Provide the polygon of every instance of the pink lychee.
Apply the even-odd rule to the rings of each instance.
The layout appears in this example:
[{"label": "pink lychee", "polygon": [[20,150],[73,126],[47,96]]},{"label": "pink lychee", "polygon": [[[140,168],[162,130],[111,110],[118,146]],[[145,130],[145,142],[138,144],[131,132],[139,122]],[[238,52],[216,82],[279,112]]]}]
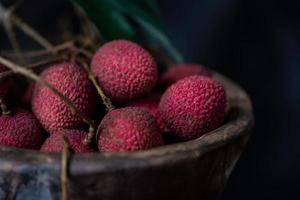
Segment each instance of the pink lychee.
[{"label": "pink lychee", "polygon": [[179,80],[180,80],[186,77],[195,75],[199,75],[208,77],[212,77],[212,72],[207,68],[201,65],[197,64],[187,63],[183,63],[185,64],[179,64],[170,66],[161,76],[159,80],[159,85],[164,88],[166,88],[168,87]]},{"label": "pink lychee", "polygon": [[164,133],[168,130],[165,129],[167,129],[161,117],[158,107],[160,100],[161,94],[159,93],[152,93],[147,96],[142,98],[133,100],[128,103],[127,106],[134,107],[138,107],[146,109],[147,111],[153,115],[156,120],[157,123],[162,131],[162,133]]},{"label": "pink lychee", "polygon": [[91,147],[83,144],[82,140],[83,141],[85,137],[88,133],[83,131],[77,130],[60,130],[51,134],[49,138],[48,137],[42,146],[41,151],[46,152],[57,153],[62,152],[64,144],[64,141],[63,136],[66,137],[68,143],[71,150],[72,150],[76,153],[85,153],[94,152],[94,149]]},{"label": "pink lychee", "polygon": [[0,145],[8,146],[27,149],[38,149],[41,147],[43,140],[43,131],[41,126],[38,121],[33,114],[29,112],[22,109],[16,108],[18,109],[13,109],[10,115],[4,115],[0,116]]},{"label": "pink lychee", "polygon": [[222,124],[225,116],[226,101],[225,88],[218,82],[210,78],[195,75],[197,76],[191,76],[180,80],[168,88],[166,92],[163,95],[159,107],[160,112],[165,123],[175,133],[177,137],[183,140],[195,139],[207,132],[217,128]]},{"label": "pink lychee", "polygon": [[137,44],[126,40],[114,40],[116,41],[109,42],[102,46],[95,54],[92,60],[91,65],[92,72],[97,78],[99,83],[106,95],[111,98],[113,102],[123,102],[140,97],[148,93],[155,86],[157,79],[157,67],[155,61],[147,51]]},{"label": "pink lychee", "polygon": [[[47,81],[64,95],[71,100],[72,103],[83,113],[87,116],[91,116],[95,107],[96,93],[85,71],[79,65],[68,63],[61,63],[53,66],[47,69],[42,73],[41,77]],[[38,84],[36,84],[32,97],[32,110],[42,125],[50,134],[55,131],[62,129],[74,129],[78,128],[84,124],[82,118],[77,115],[74,115],[61,99],[47,88]]]},{"label": "pink lychee", "polygon": [[117,109],[110,112],[105,116],[100,125],[97,132],[98,138],[98,147],[101,152],[116,152],[133,151],[149,149],[158,146],[163,145],[163,139],[159,128],[154,118],[150,113],[143,109],[135,107],[127,107],[125,108]]}]

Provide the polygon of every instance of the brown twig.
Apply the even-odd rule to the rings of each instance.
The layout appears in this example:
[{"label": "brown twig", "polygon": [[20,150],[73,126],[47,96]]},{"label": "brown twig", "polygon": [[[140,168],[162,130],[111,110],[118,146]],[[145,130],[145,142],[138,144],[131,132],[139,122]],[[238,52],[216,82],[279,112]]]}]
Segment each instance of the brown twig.
[{"label": "brown twig", "polygon": [[[36,69],[44,66],[53,63],[60,61],[64,60],[62,59],[64,58],[53,57],[55,58],[44,59],[46,60],[35,62],[37,63],[33,63],[27,66],[28,69],[36,70]],[[13,75],[15,73],[12,71],[4,71],[6,72],[1,72],[0,75],[0,82],[9,77]]]},{"label": "brown twig", "polygon": [[2,64],[17,74],[20,74],[42,85],[58,96],[65,104],[70,110],[74,116],[76,114],[81,117],[83,121],[89,125],[91,131],[95,131],[95,126],[94,121],[89,118],[74,105],[70,99],[66,97],[61,93],[54,87],[49,83],[43,79],[41,78],[31,70],[24,67],[18,65],[0,56],[0,63]]},{"label": "brown twig", "polygon": [[[85,69],[87,73],[89,78],[92,82],[102,100],[102,101],[105,106],[107,110],[107,111],[111,111],[111,110],[115,109],[115,108],[112,103],[110,99],[106,96],[104,92],[99,85],[96,79],[92,73],[91,72],[88,65],[84,60],[79,58],[77,60],[81,66]],[[95,136],[95,131],[91,132],[90,130],[89,132],[84,139],[83,142],[85,145],[89,145],[92,141]]]},{"label": "brown twig", "polygon": [[16,53],[18,57],[19,56],[20,58],[21,52],[21,48],[19,43],[16,37],[16,35],[13,29],[13,28],[10,23],[5,23],[4,25],[6,34],[8,37],[12,47]]},{"label": "brown twig", "polygon": [[[74,41],[72,40],[73,41],[68,41],[58,45],[54,46],[49,50],[46,49],[44,50],[30,51],[32,52],[24,53],[22,54],[22,58],[32,58],[44,56],[55,54],[56,54],[61,51],[65,50],[73,46],[74,45]],[[5,53],[1,53],[4,55],[11,58],[14,58],[15,54],[7,53],[3,52]]]},{"label": "brown twig", "polygon": [[18,55],[20,55],[21,49],[18,41],[16,38],[15,32],[14,32],[12,24],[10,18],[11,14],[13,13],[16,8],[18,3],[9,8],[4,8],[4,7],[0,1],[0,21],[3,25],[4,29],[12,47],[17,54]]},{"label": "brown twig", "polygon": [[63,58],[55,57],[51,58],[49,58],[44,60],[33,63],[29,65],[28,66],[29,69],[34,69],[39,67],[43,67],[43,66],[47,65],[60,61],[64,60]]},{"label": "brown twig", "polygon": [[[34,51],[27,53],[23,53],[22,55],[22,59],[31,58],[42,56],[45,56],[55,54],[56,57],[48,58],[49,59],[43,58],[43,60],[41,61],[39,61],[35,63],[30,64],[27,68],[34,69],[38,67],[41,67],[48,64],[62,60],[64,60],[65,59],[61,56],[57,57],[56,54],[61,51],[69,48],[74,45],[74,41],[69,41],[53,47],[50,51],[48,50],[42,50]],[[15,73],[12,71],[8,71],[0,73],[0,81]],[[15,56],[17,54],[9,53],[3,53],[1,54],[5,55],[11,59],[19,59],[19,55]]]},{"label": "brown twig", "polygon": [[62,135],[63,139],[63,148],[61,160],[61,184],[62,196],[62,200],[67,200],[68,198],[68,168],[69,152],[69,143],[67,137],[64,135]]},{"label": "brown twig", "polygon": [[23,31],[26,34],[42,46],[48,50],[51,50],[53,47],[53,45],[36,31],[21,19],[15,15],[13,14],[11,14],[10,19],[12,23],[13,24]]},{"label": "brown twig", "polygon": [[102,100],[104,105],[105,105],[107,110],[110,111],[114,109],[115,108],[112,103],[110,99],[107,97],[102,89],[99,85],[95,77],[90,70],[88,64],[81,59],[78,59],[78,61],[86,71],[90,80],[91,80],[98,93]]},{"label": "brown twig", "polygon": [[83,48],[81,49],[76,47],[76,46],[72,46],[74,47],[71,47],[71,51],[72,50],[78,54],[81,54],[85,56],[90,59],[93,55],[93,53],[92,53],[87,50]]},{"label": "brown twig", "polygon": [[104,43],[105,42],[103,37],[100,31],[96,28],[94,24],[89,21],[87,15],[86,17],[86,13],[75,3],[73,3],[73,7],[76,13],[79,18],[82,29],[81,28],[82,35],[87,36],[84,38],[88,38],[89,42],[90,42],[89,44],[93,46],[94,49],[95,45],[98,46],[97,42],[95,44],[95,41],[99,41],[100,45]]}]

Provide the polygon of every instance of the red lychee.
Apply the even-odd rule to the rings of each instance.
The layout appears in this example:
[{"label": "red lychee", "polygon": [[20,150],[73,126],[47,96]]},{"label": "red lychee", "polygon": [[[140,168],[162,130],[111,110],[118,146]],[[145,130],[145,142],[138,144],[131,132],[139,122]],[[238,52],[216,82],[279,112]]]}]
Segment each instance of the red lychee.
[{"label": "red lychee", "polygon": [[210,70],[199,64],[186,63],[184,64],[179,64],[171,66],[162,74],[159,80],[159,85],[164,88],[166,88],[168,87],[179,80],[180,80],[186,77],[195,75],[199,75],[208,77],[212,77],[212,74]]},{"label": "red lychee", "polygon": [[165,133],[166,131],[166,127],[161,117],[158,107],[160,100],[161,94],[159,93],[152,93],[147,96],[143,98],[133,100],[128,103],[127,106],[134,107],[138,107],[146,109],[149,113],[153,115],[156,120],[157,123],[162,131],[162,133]]},{"label": "red lychee", "polygon": [[133,107],[127,107],[125,108],[117,109],[110,112],[105,116],[100,125],[97,132],[98,138],[98,147],[101,152],[117,152],[132,151],[143,150],[163,145],[163,139],[159,128],[154,118],[150,113],[145,110],[141,108]]},{"label": "red lychee", "polygon": [[104,91],[113,102],[124,102],[144,95],[151,91],[151,89],[155,86],[157,79],[157,67],[155,61],[148,52],[137,44],[126,40],[117,40],[105,44],[96,52],[92,60],[91,65],[92,72],[97,78],[100,85]]},{"label": "red lychee", "polygon": [[[96,94],[92,84],[91,84],[85,71],[78,65],[67,63],[61,63],[53,66],[47,69],[42,73],[41,77],[57,89],[64,95],[71,100],[76,107],[87,116],[91,116],[95,106]],[[55,131],[62,129],[74,129],[78,128],[84,124],[83,120],[78,115],[74,115],[61,99],[47,88],[36,83],[32,98],[32,110],[42,125],[50,134]]]},{"label": "red lychee", "polygon": [[56,132],[55,132],[48,138],[46,140],[42,146],[41,151],[45,152],[49,152],[56,153],[62,152],[64,144],[63,134],[65,136],[70,147],[75,153],[85,153],[94,152],[94,150],[92,147],[84,145],[82,142],[88,133],[83,131],[77,130],[61,130]]},{"label": "red lychee", "polygon": [[24,110],[18,108],[13,110],[10,115],[4,115],[0,116],[0,145],[2,145],[20,148],[29,149],[39,149],[43,142],[43,131],[41,126],[38,121],[33,114]]},{"label": "red lychee", "polygon": [[168,88],[166,92],[163,95],[160,102],[159,109],[163,119],[169,129],[170,128],[175,133],[177,137],[183,140],[195,139],[207,132],[217,128],[222,124],[225,116],[226,101],[225,88],[218,82],[210,78],[195,75],[197,76],[191,76],[180,80]]},{"label": "red lychee", "polygon": [[[10,86],[10,80],[7,79],[0,82],[0,98],[2,99],[6,97],[4,96],[6,96]],[[7,71],[6,67],[4,67],[4,66],[0,64],[0,73],[3,72]]]}]

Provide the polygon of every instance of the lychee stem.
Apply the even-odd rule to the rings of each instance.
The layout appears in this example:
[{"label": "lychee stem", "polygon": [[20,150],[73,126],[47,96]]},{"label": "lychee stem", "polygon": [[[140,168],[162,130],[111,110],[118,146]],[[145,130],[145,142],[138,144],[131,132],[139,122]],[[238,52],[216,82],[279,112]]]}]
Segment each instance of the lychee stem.
[{"label": "lychee stem", "polygon": [[[62,60],[62,58],[58,58],[54,57],[54,58],[45,59],[45,60],[30,64],[27,68],[29,69],[33,69],[35,70],[37,68],[42,67],[46,65],[50,65],[49,64],[57,62]],[[4,71],[6,72],[1,72],[0,75],[0,82],[7,78],[8,77],[14,74],[14,72],[12,71]]]},{"label": "lychee stem", "polygon": [[7,107],[3,100],[3,99],[0,98],[0,105],[2,113],[2,115],[9,115],[11,112]]},{"label": "lychee stem", "polygon": [[112,103],[110,99],[110,98],[107,97],[102,89],[99,85],[95,77],[90,70],[88,64],[82,60],[81,59],[77,60],[79,61],[82,66],[83,66],[87,73],[89,78],[92,82],[98,93],[102,99],[103,103],[106,107],[107,111],[110,111],[114,109],[115,108]]},{"label": "lychee stem", "polygon": [[68,198],[68,168],[69,152],[70,154],[69,148],[70,148],[68,140],[66,136],[64,135],[62,135],[63,139],[63,148],[61,160],[61,184],[62,196],[62,200],[67,200]]},{"label": "lychee stem", "polygon": [[63,101],[68,108],[69,108],[73,115],[77,114],[81,117],[83,121],[89,125],[91,129],[95,130],[95,126],[94,121],[89,118],[74,105],[69,98],[66,97],[61,93],[54,87],[49,83],[43,79],[41,78],[31,70],[24,67],[18,65],[0,56],[0,63],[2,64],[17,74],[20,74],[42,85],[47,88],[59,97],[61,101]]},{"label": "lychee stem", "polygon": [[[49,50],[46,49],[33,51],[26,53],[27,52],[22,53],[22,57],[25,58],[31,58],[43,56],[46,56],[50,54],[55,54],[61,51],[69,48],[73,46],[74,46],[74,42],[75,41],[71,40],[58,45],[54,46]],[[13,56],[13,54],[11,55],[7,54],[8,58],[9,57]]]},{"label": "lychee stem", "polygon": [[10,19],[12,23],[20,29],[26,34],[33,39],[42,46],[48,50],[51,50],[53,47],[53,45],[49,42],[42,36],[36,31],[21,19],[15,15],[13,14],[11,14]]},{"label": "lychee stem", "polygon": [[[81,27],[82,35],[86,37],[84,37],[85,43],[89,44],[96,48],[97,48],[98,45],[101,45],[105,43],[104,37],[103,36],[100,31],[89,19],[87,15],[76,3],[72,2],[73,7],[75,12],[79,17],[79,19],[81,23]],[[95,41],[97,41],[98,39],[100,44],[95,45]]]},{"label": "lychee stem", "polygon": [[6,33],[6,34],[8,37],[10,42],[13,49],[16,53],[19,57],[20,56],[21,50],[21,48],[16,36],[15,31],[14,31],[12,26],[10,25],[12,24],[6,24],[4,25]]},{"label": "lychee stem", "polygon": [[13,13],[20,3],[20,1],[18,1],[18,2],[9,8],[4,8],[4,7],[1,2],[0,5],[0,22],[3,24],[4,28],[5,31],[10,41],[12,47],[17,54],[18,55],[20,55],[21,50],[20,45],[16,37],[16,35],[13,29],[13,27],[10,19],[11,13]]},{"label": "lychee stem", "polygon": [[95,136],[95,130],[90,127],[88,134],[86,135],[82,142],[85,146],[86,144],[86,146],[91,144],[93,140],[93,139]]},{"label": "lychee stem", "polygon": [[[107,110],[107,111],[111,111],[115,108],[112,103],[110,99],[107,97],[102,89],[99,85],[95,77],[92,73],[87,63],[82,59],[77,59],[77,60],[81,66],[85,69],[87,73],[89,78],[92,82],[97,91],[101,98],[103,103],[105,106]],[[84,145],[89,145],[92,141],[95,136],[95,130],[90,129],[89,132],[84,139],[83,142]]]}]

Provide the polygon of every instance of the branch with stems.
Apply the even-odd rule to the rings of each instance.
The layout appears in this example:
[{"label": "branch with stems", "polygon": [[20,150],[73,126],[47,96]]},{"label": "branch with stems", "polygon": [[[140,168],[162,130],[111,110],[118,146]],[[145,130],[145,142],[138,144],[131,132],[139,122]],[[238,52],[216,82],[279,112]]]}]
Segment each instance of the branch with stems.
[{"label": "branch with stems", "polygon": [[[46,56],[56,54],[60,52],[61,51],[65,50],[74,46],[75,42],[74,40],[71,40],[58,45],[54,46],[49,50],[46,49],[33,51],[22,53],[22,57],[23,59],[28,58],[32,58]],[[12,53],[3,52],[2,54],[10,58],[14,58],[16,56],[14,55],[16,54]]]},{"label": "branch with stems", "polygon": [[4,7],[1,2],[0,5],[0,21],[3,25],[12,45],[12,46],[17,53],[20,53],[20,46],[16,38],[15,33],[13,30],[13,26],[17,27],[21,30],[27,35],[43,47],[49,50],[54,46],[34,29],[26,23],[20,18],[14,14],[15,11],[23,1],[24,0],[18,1],[17,1],[14,5],[9,8],[4,8]]},{"label": "branch with stems", "polygon": [[112,103],[110,99],[107,97],[102,89],[99,85],[95,77],[90,70],[90,69],[87,63],[82,59],[78,59],[79,64],[85,69],[87,73],[89,78],[93,84],[102,100],[103,103],[108,111],[110,111],[114,109],[115,108]]},{"label": "branch with stems", "polygon": [[[62,58],[55,57],[51,58],[48,58],[42,61],[35,62],[31,64],[30,64],[26,67],[29,69],[35,70],[34,71],[38,68],[40,68],[56,62],[61,61],[64,59]],[[1,72],[0,75],[0,82],[9,77],[13,75],[15,73],[12,71],[4,71],[6,72]]]},{"label": "branch with stems", "polygon": [[[102,101],[106,108],[108,112],[114,110],[112,109],[116,109],[115,108],[112,103],[110,99],[106,96],[104,92],[99,85],[94,75],[92,74],[88,65],[83,59],[78,58],[77,60],[81,66],[85,69],[87,73],[89,78],[93,84],[102,100]],[[90,144],[95,136],[96,135],[95,132],[89,132],[84,139],[83,142],[86,146],[86,144]]]},{"label": "branch with stems", "polygon": [[13,6],[9,8],[5,8],[0,1],[0,23],[3,24],[4,29],[7,36],[10,42],[12,47],[19,56],[21,50],[20,47],[19,43],[16,38],[15,32],[14,32],[12,24],[10,20],[9,19],[10,17],[12,12],[17,8],[17,4],[14,4]]},{"label": "branch with stems", "polygon": [[20,29],[31,38],[34,40],[43,47],[49,50],[51,50],[53,47],[53,45],[41,35],[35,30],[26,23],[20,18],[12,13],[11,13],[10,17],[11,23]]}]

